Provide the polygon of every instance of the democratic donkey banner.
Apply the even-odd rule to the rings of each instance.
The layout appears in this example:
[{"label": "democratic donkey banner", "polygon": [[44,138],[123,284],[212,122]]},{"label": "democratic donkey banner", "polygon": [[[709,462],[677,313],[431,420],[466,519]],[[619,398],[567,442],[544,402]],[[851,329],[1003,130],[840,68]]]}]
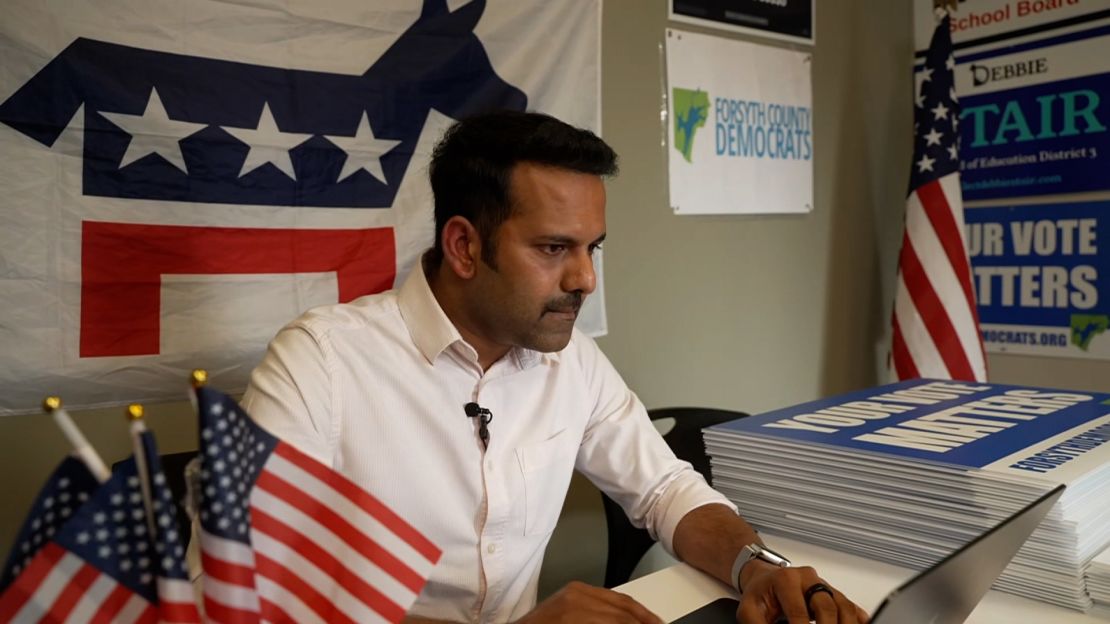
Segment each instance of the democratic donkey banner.
[{"label": "democratic donkey banner", "polygon": [[[1110,183],[1110,76],[1110,6],[1103,0],[969,0],[962,2],[950,21],[955,48],[955,89],[960,101],[961,180],[969,249],[985,347],[990,352],[1110,359],[1110,274],[1110,248],[1104,249],[1110,212]],[[932,0],[915,0],[917,50],[925,50],[933,23]],[[919,51],[917,80],[924,79]]]},{"label": "democratic donkey banner", "polygon": [[784,49],[669,29],[666,35],[667,91],[667,126],[670,191],[670,203],[676,214],[738,214],[805,213],[813,209],[813,155],[811,71],[809,54]]},{"label": "democratic donkey banner", "polygon": [[[102,0],[74,3],[11,0],[0,23],[0,216],[0,414],[35,410],[45,393],[62,393],[71,407],[182,398],[188,370],[203,365],[224,388],[241,389],[275,331],[309,307],[354,299],[398,285],[433,238],[427,169],[432,145],[452,120],[493,108],[540,110],[596,131],[599,125],[600,0],[543,1],[343,0],[328,2],[261,0],[249,3],[154,0]],[[598,296],[581,320],[591,333],[604,332],[604,310]]]}]

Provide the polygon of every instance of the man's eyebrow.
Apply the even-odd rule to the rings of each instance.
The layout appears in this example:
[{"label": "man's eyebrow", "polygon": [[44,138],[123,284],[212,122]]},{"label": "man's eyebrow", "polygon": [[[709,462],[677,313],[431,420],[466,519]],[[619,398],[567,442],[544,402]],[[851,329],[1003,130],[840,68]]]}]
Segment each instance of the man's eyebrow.
[{"label": "man's eyebrow", "polygon": [[[558,244],[571,246],[581,244],[578,239],[570,236],[554,234],[537,237],[536,241],[541,244]],[[595,246],[603,242],[607,236],[603,233],[600,237],[589,243],[590,246]]]}]

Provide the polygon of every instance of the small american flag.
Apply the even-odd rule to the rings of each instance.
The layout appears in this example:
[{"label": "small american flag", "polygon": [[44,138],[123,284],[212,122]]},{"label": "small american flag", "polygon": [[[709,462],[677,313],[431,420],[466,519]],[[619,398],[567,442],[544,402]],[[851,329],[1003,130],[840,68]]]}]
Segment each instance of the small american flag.
[{"label": "small american flag", "polygon": [[[42,622],[199,622],[191,585],[187,580],[182,539],[173,525],[175,510],[150,439],[147,462],[151,469],[151,489],[154,517],[148,517],[144,503],[140,475],[134,457],[120,463],[107,482],[88,495],[84,505],[66,507],[72,517],[59,528],[26,565],[20,564],[21,573],[0,597],[0,621],[25,623]],[[75,476],[68,476],[68,484],[51,483],[58,506],[62,496],[76,486]]]},{"label": "small american flag", "polygon": [[[7,561],[0,573],[0,595],[4,592],[55,534],[87,500],[100,484],[83,462],[76,457],[70,456],[65,459],[50,476],[34,502],[26,520],[11,550]],[[0,621],[5,621],[4,612],[0,610]]]},{"label": "small american flag", "polygon": [[200,513],[205,616],[215,622],[274,621],[319,622],[399,622],[416,599],[441,551],[408,523],[348,479],[261,429],[227,396],[205,387],[197,389],[202,454]]},{"label": "small american flag", "polygon": [[988,376],[964,234],[963,205],[959,182],[959,110],[953,75],[955,65],[948,15],[945,11],[934,33],[927,55],[915,111],[915,146],[906,211],[905,230],[900,257],[894,309],[891,358],[896,379],[902,380],[922,377],[985,381]]}]

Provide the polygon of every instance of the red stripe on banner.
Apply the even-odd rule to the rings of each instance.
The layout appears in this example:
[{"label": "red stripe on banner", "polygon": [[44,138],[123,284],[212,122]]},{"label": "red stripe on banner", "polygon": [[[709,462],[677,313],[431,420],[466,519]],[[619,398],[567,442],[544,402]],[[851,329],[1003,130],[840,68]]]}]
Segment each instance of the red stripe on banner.
[{"label": "red stripe on banner", "polygon": [[152,605],[148,605],[134,621],[138,624],[157,624],[159,621],[159,614],[157,609]]},{"label": "red stripe on banner", "polygon": [[260,614],[256,612],[252,611],[235,608],[224,604],[212,598],[206,593],[204,597],[205,622],[215,622],[225,624],[252,624],[260,622]]},{"label": "red stripe on banner", "polygon": [[310,561],[325,574],[354,597],[393,623],[404,618],[405,610],[375,588],[355,575],[338,559],[329,553],[312,540],[272,516],[257,508],[251,508],[252,528],[266,534],[285,545]]},{"label": "red stripe on banner", "polygon": [[66,551],[53,542],[48,542],[39,552],[8,588],[0,597],[0,622],[10,622],[36,591],[41,583],[49,574],[57,562],[64,556]]},{"label": "red stripe on banner", "polygon": [[158,617],[160,621],[170,623],[191,623],[199,621],[199,613],[195,604],[191,603],[172,602],[160,600],[158,606]]},{"label": "red stripe on banner", "polygon": [[316,478],[326,483],[364,511],[379,521],[423,556],[431,563],[436,563],[442,553],[439,548],[397,514],[359,486],[339,473],[330,469],[318,461],[288,444],[280,443],[275,448],[275,453],[293,463]]},{"label": "red stripe on banner", "polygon": [[968,306],[973,312],[977,327],[978,319],[975,298],[972,288],[970,267],[967,251],[964,245],[961,233],[950,205],[938,179],[917,188],[916,192],[926,215],[928,218],[964,293]]},{"label": "red stripe on banner", "polygon": [[112,591],[101,603],[96,613],[90,621],[90,624],[108,624],[116,621],[117,616],[127,603],[133,594],[129,589],[122,585],[117,584]]},{"label": "red stripe on banner", "polygon": [[304,604],[319,616],[323,621],[331,623],[354,624],[356,623],[336,607],[334,603],[316,590],[295,573],[286,568],[279,563],[260,553],[255,552],[258,573],[262,576],[270,579],[296,597]]},{"label": "red stripe on banner", "polygon": [[952,379],[975,381],[975,376],[955,329],[942,303],[936,293],[913,247],[908,232],[904,236],[900,262],[904,282],[918,312],[947,368]]},{"label": "red stripe on banner", "polygon": [[285,623],[296,624],[295,620],[277,605],[260,596],[259,598],[261,607],[261,612],[263,620],[275,624],[283,624]]},{"label": "red stripe on banner", "polygon": [[100,572],[95,568],[85,562],[72,576],[50,606],[50,610],[43,616],[43,620],[49,622],[64,622],[77,603],[96,579],[100,576]]},{"label": "red stripe on banner", "polygon": [[202,550],[201,556],[202,566],[205,575],[229,584],[251,588],[255,587],[254,575],[255,571],[249,567],[229,562],[221,559],[206,550]]},{"label": "red stripe on banner", "polygon": [[917,369],[904,338],[900,325],[895,314],[893,321],[892,356],[897,377],[900,380],[919,378],[920,374]]},{"label": "red stripe on banner", "polygon": [[163,274],[233,274],[337,272],[339,303],[391,288],[395,275],[395,243],[392,228],[352,229],[284,229],[172,226],[83,221],[82,228],[82,261],[80,357],[95,357],[159,354],[160,337],[160,293]]},{"label": "red stripe on banner", "polygon": [[256,482],[257,487],[281,499],[317,521],[364,557],[395,578],[414,593],[419,593],[425,582],[423,578],[390,552],[317,499],[303,492],[265,469],[260,472]]}]

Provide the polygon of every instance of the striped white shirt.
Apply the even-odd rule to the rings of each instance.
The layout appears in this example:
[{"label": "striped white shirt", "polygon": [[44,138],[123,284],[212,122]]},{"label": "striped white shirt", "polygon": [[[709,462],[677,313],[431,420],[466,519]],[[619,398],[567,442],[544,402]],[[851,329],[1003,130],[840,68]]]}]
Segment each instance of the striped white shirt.
[{"label": "striped white shirt", "polygon": [[[475,350],[466,343],[437,303],[418,264],[400,289],[310,311],[280,331],[254,374],[241,405],[269,431],[350,477],[414,526],[444,551],[411,614],[455,621],[503,622],[517,619],[533,608],[543,554],[557,520],[575,467],[624,507],[635,524],[645,526],[670,551],[675,526],[688,511],[710,502],[732,505],[685,462],[678,461],[649,421],[645,409],[591,339],[576,331],[567,347],[557,354],[514,349],[483,373]],[[474,420],[464,414],[464,404],[473,401],[492,412],[489,449],[483,449]]]}]

